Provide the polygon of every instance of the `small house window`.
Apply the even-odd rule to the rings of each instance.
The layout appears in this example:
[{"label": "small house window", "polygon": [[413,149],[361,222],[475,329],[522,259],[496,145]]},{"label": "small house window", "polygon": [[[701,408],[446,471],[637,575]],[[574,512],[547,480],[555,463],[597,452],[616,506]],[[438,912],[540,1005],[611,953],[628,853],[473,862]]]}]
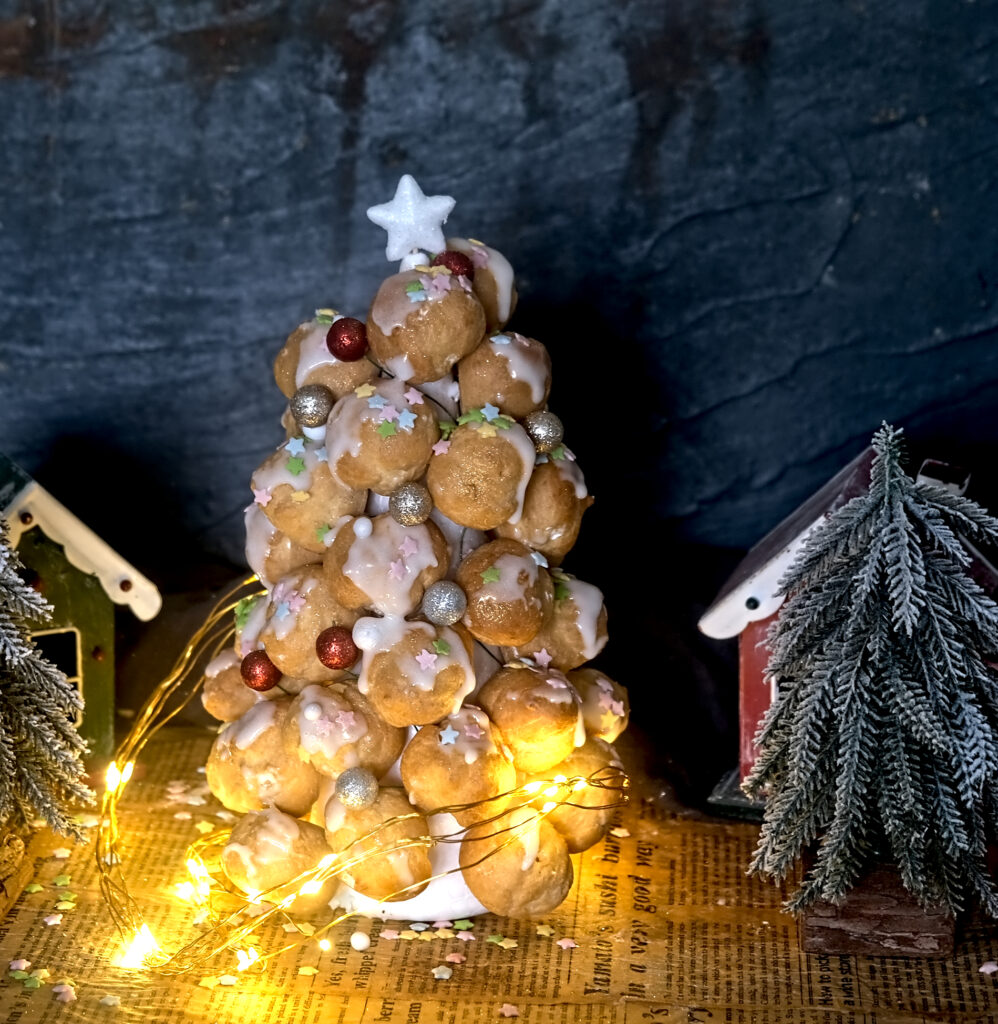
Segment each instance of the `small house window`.
[{"label": "small house window", "polygon": [[[35,642],[38,652],[58,669],[66,675],[68,682],[76,688],[82,701],[84,696],[82,670],[81,643],[79,629],[69,628],[35,632],[31,634]],[[75,724],[78,728],[82,721],[82,712],[78,712],[75,719]]]}]

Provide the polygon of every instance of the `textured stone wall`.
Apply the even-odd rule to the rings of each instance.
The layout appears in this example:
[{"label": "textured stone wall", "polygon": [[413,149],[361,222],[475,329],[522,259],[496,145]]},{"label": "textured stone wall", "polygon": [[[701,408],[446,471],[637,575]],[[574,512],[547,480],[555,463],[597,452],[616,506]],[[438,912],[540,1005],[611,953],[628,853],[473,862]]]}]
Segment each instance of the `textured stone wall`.
[{"label": "textured stone wall", "polygon": [[514,325],[548,343],[556,366],[553,399],[598,499],[569,567],[603,584],[612,602],[610,664],[642,677],[646,694],[684,695],[666,733],[730,727],[731,692],[705,683],[715,651],[698,647],[691,623],[731,561],[722,550],[747,547],[860,449],[882,418],[904,425],[916,442],[990,466],[998,424],[998,224],[994,166],[998,137],[998,2],[864,2],[857,0],[359,0],[340,2],[0,0],[0,446],[167,589],[181,589],[205,558],[237,562],[248,475],[277,440],[282,403],[268,368],[283,336],[318,304],[362,314],[386,267],[381,234],[362,211],[389,198],[401,171],[459,199],[450,226],[496,244],[518,268],[522,303]]}]

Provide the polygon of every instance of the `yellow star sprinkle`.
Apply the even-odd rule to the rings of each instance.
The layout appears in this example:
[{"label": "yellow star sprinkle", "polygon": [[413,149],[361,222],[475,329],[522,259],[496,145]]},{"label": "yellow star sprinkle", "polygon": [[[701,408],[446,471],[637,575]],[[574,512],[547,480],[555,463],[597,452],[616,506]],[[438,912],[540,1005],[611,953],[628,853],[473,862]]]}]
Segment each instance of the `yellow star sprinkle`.
[{"label": "yellow star sprinkle", "polygon": [[498,434],[496,428],[493,424],[485,422],[478,426],[478,433],[484,437],[494,437]]},{"label": "yellow star sprinkle", "polygon": [[442,274],[447,275],[451,275],[450,269],[442,265],[433,266],[423,265],[416,265],[413,269],[418,272],[432,276],[437,276]]},{"label": "yellow star sprinkle", "polygon": [[407,929],[399,932],[399,939],[408,940],[413,940],[418,938],[419,933],[411,929]]},{"label": "yellow star sprinkle", "polygon": [[198,983],[199,987],[203,987],[209,989],[213,989],[218,986],[219,982],[218,978],[214,976],[207,976],[200,979]]},{"label": "yellow star sprinkle", "polygon": [[472,238],[468,238],[468,241],[473,245],[480,246],[484,246],[485,243],[477,239]]},{"label": "yellow star sprinkle", "polygon": [[553,935],[554,931],[550,925],[542,924],[537,926],[536,933],[538,936],[549,937]]},{"label": "yellow star sprinkle", "polygon": [[454,937],[454,931],[449,928],[440,928],[435,931],[436,937],[443,939]]},{"label": "yellow star sprinkle", "polygon": [[518,947],[518,943],[516,940],[506,937],[501,940],[496,944],[502,948],[506,949],[510,949]]},{"label": "yellow star sprinkle", "polygon": [[433,932],[427,931],[423,931],[418,933],[419,940],[426,941],[431,941],[435,936]]},{"label": "yellow star sprinkle", "polygon": [[355,395],[360,398],[367,398],[371,396],[375,393],[375,387],[369,383],[362,384],[353,391]]},{"label": "yellow star sprinkle", "polygon": [[305,976],[313,976],[318,973],[318,969],[313,966],[303,966],[298,968],[298,974]]},{"label": "yellow star sprinkle", "polygon": [[294,491],[291,497],[293,502],[302,503],[308,501],[310,498],[310,492],[306,491]]}]

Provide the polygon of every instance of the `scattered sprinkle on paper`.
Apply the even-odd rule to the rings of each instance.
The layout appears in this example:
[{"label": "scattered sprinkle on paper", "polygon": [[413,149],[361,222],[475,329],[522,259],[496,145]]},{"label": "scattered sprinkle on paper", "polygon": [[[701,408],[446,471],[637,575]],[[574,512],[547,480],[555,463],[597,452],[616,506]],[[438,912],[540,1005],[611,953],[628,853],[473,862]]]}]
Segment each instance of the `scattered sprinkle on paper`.
[{"label": "scattered sprinkle on paper", "polygon": [[25,886],[24,891],[26,893],[32,894],[43,890],[44,886],[38,883],[30,883],[29,885]]},{"label": "scattered sprinkle on paper", "polygon": [[213,823],[203,820],[196,822],[195,826],[196,830],[203,835],[213,831],[216,827]]},{"label": "scattered sprinkle on paper", "polygon": [[55,913],[47,916],[43,919],[45,925],[50,927],[60,925],[63,917],[62,913]]},{"label": "scattered sprinkle on paper", "polygon": [[61,847],[52,851],[52,857],[61,860],[65,860],[69,858],[71,854],[71,850],[69,848]]},{"label": "scattered sprinkle on paper", "polygon": [[388,928],[386,929],[382,929],[380,933],[380,937],[389,940],[398,940],[400,936],[398,929]]},{"label": "scattered sprinkle on paper", "polygon": [[625,838],[630,837],[631,834],[628,829],[621,827],[615,827],[610,830],[611,835],[617,838]]},{"label": "scattered sprinkle on paper", "polygon": [[176,813],[172,816],[178,820],[189,820],[192,818],[192,814],[189,812],[181,811]]},{"label": "scattered sprinkle on paper", "polygon": [[237,984],[238,978],[232,975],[224,975],[218,978],[218,983],[223,986],[233,986]]},{"label": "scattered sprinkle on paper", "polygon": [[71,876],[67,874],[60,874],[53,880],[53,884],[57,887],[67,887],[71,881]]},{"label": "scattered sprinkle on paper", "polygon": [[460,919],[453,922],[453,927],[460,930],[470,930],[473,926],[472,921],[468,919]]},{"label": "scattered sprinkle on paper", "polygon": [[499,944],[503,940],[504,936],[500,934],[492,934],[487,937],[487,942]]},{"label": "scattered sprinkle on paper", "polygon": [[219,982],[218,978],[214,976],[205,976],[200,979],[198,983],[199,987],[210,989],[213,989],[218,986]]},{"label": "scattered sprinkle on paper", "polygon": [[112,1007],[120,1006],[121,1000],[119,996],[108,994],[99,999],[101,1005]]},{"label": "scattered sprinkle on paper", "polygon": [[76,1000],[76,993],[72,986],[68,985],[55,985],[52,990],[56,998],[61,1002],[68,1003]]},{"label": "scattered sprinkle on paper", "polygon": [[536,933],[538,936],[549,937],[554,934],[554,930],[550,925],[544,924],[539,924],[536,929]]},{"label": "scattered sprinkle on paper", "polygon": [[449,980],[452,976],[453,972],[451,968],[445,965],[438,965],[432,969],[433,977],[437,980]]},{"label": "scattered sprinkle on paper", "polygon": [[558,946],[565,950],[577,948],[577,944],[571,937],[564,937],[555,942]]},{"label": "scattered sprinkle on paper", "polygon": [[451,928],[454,926],[454,922],[449,920],[439,920],[433,922],[433,927],[437,929],[442,929]]},{"label": "scattered sprinkle on paper", "polygon": [[59,911],[67,911],[76,909],[76,905],[73,901],[67,900],[61,900],[55,904],[55,909]]},{"label": "scattered sprinkle on paper", "polygon": [[499,1012],[500,1016],[510,1018],[519,1016],[519,1010],[517,1006],[512,1004],[504,1003],[500,1008]]},{"label": "scattered sprinkle on paper", "polygon": [[44,981],[51,977],[51,972],[44,968],[39,968],[31,972],[31,976],[41,981]]},{"label": "scattered sprinkle on paper", "polygon": [[215,812],[215,816],[226,822],[232,822],[236,820],[236,815],[227,810],[220,810]]},{"label": "scattered sprinkle on paper", "polygon": [[30,969],[31,963],[29,960],[21,958],[10,961],[9,966],[9,971],[26,971]]},{"label": "scattered sprinkle on paper", "polygon": [[408,941],[416,939],[419,933],[414,931],[411,929],[405,929],[399,933],[398,938]]},{"label": "scattered sprinkle on paper", "polygon": [[456,938],[462,941],[475,941],[476,939],[473,933],[467,930],[461,930],[456,933]]},{"label": "scattered sprinkle on paper", "polygon": [[979,966],[979,972],[989,975],[998,971],[998,962],[994,961],[988,961]]},{"label": "scattered sprinkle on paper", "polygon": [[298,974],[305,976],[313,976],[318,973],[318,969],[313,966],[302,966],[298,968]]},{"label": "scattered sprinkle on paper", "polygon": [[459,953],[450,953],[445,958],[446,961],[450,963],[460,964],[466,962],[466,957]]},{"label": "scattered sprinkle on paper", "polygon": [[434,933],[435,937],[443,939],[453,938],[455,934],[451,928],[446,928],[442,927],[436,929]]},{"label": "scattered sprinkle on paper", "polygon": [[28,976],[23,981],[23,985],[25,989],[34,990],[39,989],[42,985],[42,979],[34,976]]},{"label": "scattered sprinkle on paper", "polygon": [[504,937],[496,944],[504,949],[512,949],[518,947],[518,942],[512,938]]}]

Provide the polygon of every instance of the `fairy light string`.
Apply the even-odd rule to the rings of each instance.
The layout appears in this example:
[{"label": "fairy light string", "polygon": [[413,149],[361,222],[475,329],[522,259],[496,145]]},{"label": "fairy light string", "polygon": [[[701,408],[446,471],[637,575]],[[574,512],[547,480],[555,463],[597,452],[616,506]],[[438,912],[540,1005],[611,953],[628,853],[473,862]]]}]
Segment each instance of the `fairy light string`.
[{"label": "fairy light string", "polygon": [[[234,887],[220,868],[221,851],[229,840],[231,828],[220,828],[192,842],[186,853],[187,878],[174,886],[174,896],[180,903],[194,906],[207,927],[171,953],[159,945],[127,883],[119,805],[145,746],[160,729],[176,717],[196,695],[203,679],[203,665],[234,642],[233,612],[241,600],[265,593],[254,575],[238,583],[219,600],[202,626],[193,635],[167,676],[159,683],[136,716],[133,726],[107,768],[95,851],[100,890],[122,939],[122,949],[114,961],[117,966],[174,975],[201,969],[225,951],[231,951],[237,971],[260,971],[273,959],[314,939],[323,950],[331,947],[324,935],[357,912],[340,912],[321,925],[303,927],[290,916],[299,897],[321,893],[327,885],[332,896],[337,878],[351,873],[369,859],[418,847],[428,849],[441,843],[461,843],[467,839],[464,827],[447,834],[424,833],[377,844],[380,835],[407,821],[496,804],[499,810],[478,823],[472,842],[504,837],[478,859],[476,864],[506,848],[558,808],[566,806],[589,811],[610,809],[625,804],[629,778],[620,768],[604,767],[586,777],[557,775],[549,780],[535,780],[479,802],[441,807],[425,815],[417,811],[388,818],[338,853],[330,852],[312,868],[266,891],[246,893]],[[294,927],[293,937],[265,950],[260,948],[262,934],[268,924]],[[587,789],[602,790],[613,799],[594,806],[571,798]],[[378,902],[393,902],[423,889],[426,879],[392,893]],[[491,833],[483,828],[520,809],[530,812]],[[455,868],[433,875],[433,879],[462,870]]]}]

